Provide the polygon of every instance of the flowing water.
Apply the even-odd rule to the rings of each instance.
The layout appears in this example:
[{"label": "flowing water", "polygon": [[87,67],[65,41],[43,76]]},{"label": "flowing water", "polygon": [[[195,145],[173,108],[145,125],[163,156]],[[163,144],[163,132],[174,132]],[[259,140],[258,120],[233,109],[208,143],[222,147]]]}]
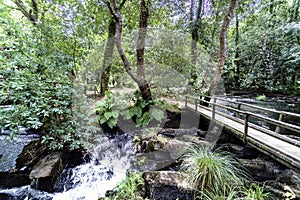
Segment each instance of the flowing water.
[{"label": "flowing water", "polygon": [[[50,193],[40,191],[33,189],[28,185],[20,188],[4,189],[0,189],[0,199],[5,198],[12,200],[25,200],[23,199],[39,200],[98,200],[99,197],[104,197],[107,190],[111,190],[126,177],[126,173],[130,168],[132,160],[131,157],[133,150],[130,136],[125,134],[121,136],[117,136],[114,138],[103,137],[98,145],[94,145],[92,150],[93,158],[95,158],[90,161],[81,165],[71,168],[64,169],[60,179],[56,185],[56,192]],[[1,193],[3,197],[1,198]]]}]

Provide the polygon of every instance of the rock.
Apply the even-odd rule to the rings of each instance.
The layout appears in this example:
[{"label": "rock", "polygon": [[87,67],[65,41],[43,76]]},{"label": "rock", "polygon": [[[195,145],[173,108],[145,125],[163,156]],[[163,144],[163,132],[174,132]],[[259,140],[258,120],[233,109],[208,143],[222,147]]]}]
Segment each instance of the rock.
[{"label": "rock", "polygon": [[203,130],[193,128],[191,129],[173,129],[169,128],[167,129],[163,129],[157,134],[160,134],[170,138],[181,137],[179,136],[189,135],[193,136],[204,137],[206,133],[206,131],[201,131]]},{"label": "rock", "polygon": [[27,171],[29,172],[33,165],[46,155],[48,153],[48,149],[46,145],[41,143],[40,139],[38,139],[32,141],[24,147],[22,151],[18,156],[16,160],[15,171],[21,171],[19,170],[23,169],[23,171]]},{"label": "rock", "polygon": [[[171,139],[164,147],[156,151],[151,152],[147,153],[143,153],[136,156],[137,160],[134,164],[135,169],[139,171],[154,171],[163,169],[177,162],[177,161],[187,147],[191,146],[193,143],[189,142],[181,141],[175,139]],[[208,145],[205,141],[199,141],[204,145]]]},{"label": "rock", "polygon": [[181,121],[181,114],[180,110],[176,111],[171,111],[167,110],[166,113],[167,111],[167,120],[164,125],[164,128],[179,128]]},{"label": "rock", "polygon": [[282,183],[296,187],[300,190],[300,174],[295,172],[295,171],[288,169],[286,170],[283,171],[283,172],[279,177],[278,181]]},{"label": "rock", "polygon": [[31,186],[35,189],[36,189],[48,192],[52,192],[54,189],[55,183],[63,169],[65,165],[65,161],[64,154],[63,152],[54,152],[46,156],[33,166],[33,168],[29,176],[29,178],[33,180]]},{"label": "rock", "polygon": [[258,156],[262,154],[257,150],[254,148],[250,146],[242,146],[238,144],[226,144],[219,147],[223,150],[224,150],[228,151],[233,154],[239,158],[248,159],[253,159],[258,157]]},{"label": "rock", "polygon": [[194,197],[194,191],[191,185],[187,182],[185,174],[179,172],[167,171],[147,171],[143,173],[143,177],[145,181],[146,192],[146,196],[150,198],[152,200],[158,200],[183,199],[187,200],[195,198]]},{"label": "rock", "polygon": [[25,185],[29,185],[31,181],[30,180],[28,174],[16,173],[4,172],[0,172],[0,186],[3,188],[9,188],[25,186]]}]

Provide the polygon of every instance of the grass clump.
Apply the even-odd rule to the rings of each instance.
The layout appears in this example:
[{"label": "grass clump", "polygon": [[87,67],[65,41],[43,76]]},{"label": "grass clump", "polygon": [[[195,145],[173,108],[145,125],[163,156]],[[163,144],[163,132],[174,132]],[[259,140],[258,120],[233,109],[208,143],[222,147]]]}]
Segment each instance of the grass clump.
[{"label": "grass clump", "polygon": [[232,188],[243,186],[245,181],[248,177],[246,170],[242,166],[237,159],[227,152],[215,150],[213,150],[211,146],[198,145],[189,147],[186,151],[182,156],[182,163],[180,167],[181,171],[186,172],[190,181],[195,189],[200,195],[200,199],[225,199],[221,197],[227,196],[228,197],[232,196],[231,200],[236,195]]}]

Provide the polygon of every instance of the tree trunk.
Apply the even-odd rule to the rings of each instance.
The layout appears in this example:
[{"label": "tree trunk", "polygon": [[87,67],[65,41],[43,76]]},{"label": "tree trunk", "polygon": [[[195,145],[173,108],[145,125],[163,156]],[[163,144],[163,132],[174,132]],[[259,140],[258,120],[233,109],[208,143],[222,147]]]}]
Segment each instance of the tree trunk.
[{"label": "tree trunk", "polygon": [[191,65],[192,63],[191,75],[190,86],[193,87],[195,86],[195,82],[197,78],[196,72],[197,56],[197,44],[199,40],[199,30],[201,29],[202,23],[201,19],[202,9],[202,0],[198,0],[198,5],[196,19],[197,20],[193,21],[193,11],[194,1],[191,2],[190,14],[191,32],[192,39],[191,46]]},{"label": "tree trunk", "polygon": [[223,22],[221,31],[220,36],[220,51],[218,67],[217,72],[210,89],[210,96],[212,96],[215,94],[217,87],[218,84],[222,74],[225,62],[226,56],[226,49],[227,51],[226,42],[227,30],[233,15],[238,3],[238,0],[231,0],[230,7],[227,14],[226,15]]},{"label": "tree trunk", "polygon": [[240,68],[239,64],[240,66],[239,59],[239,46],[238,48],[239,42],[239,19],[237,14],[236,16],[236,26],[235,43],[236,48],[235,57],[235,64],[236,68],[235,75],[235,88],[238,89],[240,88]]},{"label": "tree trunk", "polygon": [[111,64],[113,56],[114,51],[115,41],[114,36],[116,32],[116,23],[114,19],[111,19],[110,23],[109,24],[108,36],[105,50],[104,55],[103,63],[100,76],[100,96],[104,96],[106,91],[108,91],[109,77],[110,79]]},{"label": "tree trunk", "polygon": [[147,3],[145,0],[141,0],[140,5],[140,13],[139,30],[136,53],[137,59],[137,76],[141,79],[142,83],[139,87],[142,97],[145,100],[151,100],[152,96],[149,84],[148,83],[145,78],[144,61],[145,39],[146,41],[147,28],[148,24],[149,12],[148,8]]},{"label": "tree trunk", "polygon": [[[140,74],[143,76],[141,77],[137,76],[133,73],[129,62],[128,59],[123,50],[122,45],[121,39],[122,35],[122,18],[120,14],[120,11],[117,5],[116,0],[106,0],[106,3],[108,7],[110,12],[114,18],[116,22],[116,27],[115,40],[117,49],[119,54],[121,58],[125,69],[128,74],[137,84],[141,93],[143,99],[146,100],[151,100],[152,98],[150,87],[147,81],[143,78],[145,74]],[[144,62],[144,50],[145,38],[147,31],[147,23],[149,15],[148,14],[148,8],[147,4],[145,0],[141,0],[140,7],[141,8],[140,13],[140,25],[142,30],[139,31],[139,39],[141,43],[139,43],[143,46],[138,46],[138,49],[142,49],[137,52],[137,57],[139,57],[136,61],[141,65],[139,66],[137,67],[140,68],[139,73],[143,71],[144,73],[144,65],[142,65]]]}]

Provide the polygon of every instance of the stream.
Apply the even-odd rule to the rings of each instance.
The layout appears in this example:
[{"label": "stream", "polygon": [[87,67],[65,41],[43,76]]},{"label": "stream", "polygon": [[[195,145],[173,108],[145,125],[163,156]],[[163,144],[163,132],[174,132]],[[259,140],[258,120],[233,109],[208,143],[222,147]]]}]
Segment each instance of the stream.
[{"label": "stream", "polygon": [[[102,137],[99,144],[95,145],[89,150],[92,152],[93,158],[88,162],[72,168],[67,167],[62,173],[59,181],[56,186],[55,193],[50,193],[44,192],[33,189],[28,185],[22,187],[7,189],[0,187],[0,199],[3,200],[9,199],[10,200],[74,200],[97,200],[101,197],[105,196],[106,191],[111,190],[126,177],[126,173],[130,170],[132,170],[134,147],[131,142],[134,133],[126,133],[128,134],[118,135],[112,139],[106,136]],[[13,142],[4,141],[5,134],[0,135],[0,152],[1,156],[0,161],[0,171],[12,171],[14,167],[17,156],[22,150],[24,146],[32,140],[37,138],[38,135],[27,133],[25,129]],[[300,113],[300,101],[291,102],[279,101],[259,101],[250,98],[232,97],[225,97],[228,99],[257,105],[269,108],[274,108],[278,110],[282,110],[296,113]],[[292,118],[287,118],[286,121],[300,126],[300,120]],[[262,111],[256,110],[255,112],[274,118],[278,116],[270,116],[270,114]],[[256,122],[270,129],[274,128],[263,122]],[[289,134],[288,132],[283,134]]]},{"label": "stream", "polygon": [[[111,190],[126,177],[126,173],[130,169],[132,152],[131,137],[126,134],[120,135],[112,139],[104,136],[99,144],[94,146],[92,156],[93,154],[93,160],[72,168],[68,168],[64,169],[58,182],[55,189],[56,192],[52,193],[48,193],[33,189],[29,185],[17,188],[7,189],[0,189],[0,199],[19,200],[29,199],[34,200],[98,200],[98,198],[105,196],[106,191]],[[29,139],[28,138],[23,140],[25,144]],[[2,144],[1,150],[5,149]]]}]

